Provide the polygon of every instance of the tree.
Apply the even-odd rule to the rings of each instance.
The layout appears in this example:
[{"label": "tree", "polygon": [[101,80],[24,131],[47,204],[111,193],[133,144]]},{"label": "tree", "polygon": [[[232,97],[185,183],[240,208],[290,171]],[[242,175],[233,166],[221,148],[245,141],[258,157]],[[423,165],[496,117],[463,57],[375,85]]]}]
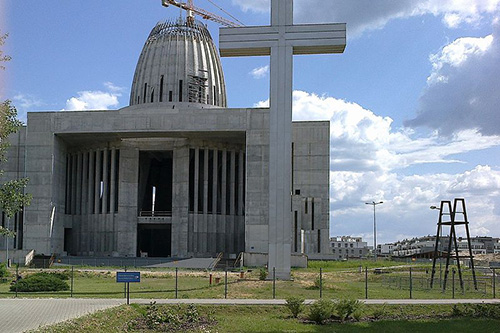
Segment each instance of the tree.
[{"label": "tree", "polygon": [[[2,50],[0,48],[0,65],[0,69],[5,69],[5,68],[1,63],[9,61],[11,58],[10,56],[6,55],[4,55]],[[6,38],[7,40],[8,35],[7,33],[2,35],[0,32],[0,46],[2,46],[5,42]]]},{"label": "tree", "polygon": [[[24,193],[24,189],[29,181],[26,177],[22,179],[14,179],[0,185],[0,206],[9,221],[15,214],[23,209],[23,207],[29,205],[32,197],[31,194]],[[7,100],[0,104],[0,163],[6,162],[6,152],[10,145],[7,139],[9,135],[17,132],[22,124],[17,118],[17,109]],[[11,237],[15,237],[15,232],[0,226],[0,235]],[[0,48],[0,63],[9,61],[10,57],[4,54]],[[4,44],[8,34],[0,34],[0,47]],[[3,174],[3,170],[0,168],[0,178]],[[0,69],[6,68],[0,64]]]}]

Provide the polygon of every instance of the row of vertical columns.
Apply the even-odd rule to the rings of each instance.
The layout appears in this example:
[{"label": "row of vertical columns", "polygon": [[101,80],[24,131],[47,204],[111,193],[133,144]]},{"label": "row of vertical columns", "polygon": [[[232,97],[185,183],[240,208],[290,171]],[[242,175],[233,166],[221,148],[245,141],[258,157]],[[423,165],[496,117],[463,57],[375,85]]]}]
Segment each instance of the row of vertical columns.
[{"label": "row of vertical columns", "polygon": [[67,160],[66,191],[66,214],[75,216],[73,220],[73,231],[76,242],[73,248],[76,252],[85,252],[98,250],[102,251],[114,249],[116,245],[116,228],[114,217],[116,210],[118,187],[118,150],[114,148],[110,149],[105,148],[88,151],[68,154]]},{"label": "row of vertical columns", "polygon": [[116,211],[117,176],[117,149],[105,149],[81,153],[69,154],[67,161],[71,165],[67,167],[66,192],[66,214],[74,215],[103,214]]},{"label": "row of vertical columns", "polygon": [[[243,151],[210,149],[202,148],[193,148],[191,153],[190,180],[190,192],[190,212],[201,214],[210,214],[231,215],[244,216],[244,173],[245,157]],[[210,166],[209,153],[212,153],[213,159]],[[203,162],[200,158],[200,153],[203,153]],[[221,158],[219,162],[219,153],[221,153]],[[230,167],[228,170],[228,163]]]}]

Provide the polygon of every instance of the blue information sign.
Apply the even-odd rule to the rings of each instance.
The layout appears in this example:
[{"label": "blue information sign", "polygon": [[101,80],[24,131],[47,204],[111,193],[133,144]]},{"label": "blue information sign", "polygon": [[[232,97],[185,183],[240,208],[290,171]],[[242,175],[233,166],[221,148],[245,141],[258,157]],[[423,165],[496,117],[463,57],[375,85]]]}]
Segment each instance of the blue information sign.
[{"label": "blue information sign", "polygon": [[127,283],[136,282],[140,282],[140,272],[117,272],[116,277],[116,282],[121,283]]}]

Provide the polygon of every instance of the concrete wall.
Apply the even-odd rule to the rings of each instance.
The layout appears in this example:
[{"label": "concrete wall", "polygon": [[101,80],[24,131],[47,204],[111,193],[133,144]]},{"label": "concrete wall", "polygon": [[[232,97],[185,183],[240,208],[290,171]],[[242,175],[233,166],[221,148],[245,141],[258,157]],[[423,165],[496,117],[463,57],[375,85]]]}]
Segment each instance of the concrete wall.
[{"label": "concrete wall", "polygon": [[[150,103],[116,110],[102,111],[42,112],[28,113],[28,127],[26,131],[26,175],[31,178],[27,191],[33,194],[33,204],[25,209],[25,248],[34,249],[39,253],[62,253],[65,228],[72,228],[75,236],[73,241],[80,255],[108,255],[135,256],[137,251],[137,224],[146,222],[137,218],[139,150],[174,150],[172,216],[169,220],[172,225],[172,256],[210,255],[218,248],[210,234],[218,235],[219,225],[229,223],[228,235],[233,235],[230,240],[224,240],[227,249],[252,253],[264,253],[268,252],[269,114],[269,109],[201,109],[173,103]],[[294,208],[299,211],[300,227],[304,232],[304,253],[328,252],[329,222],[329,122],[298,122],[293,124],[294,158],[293,189],[300,189],[300,194],[292,197]],[[245,153],[245,219],[219,220],[214,223],[213,218],[188,214],[189,188],[189,149],[195,147],[210,149],[237,149]],[[66,156],[76,153],[77,173],[85,171],[79,151],[120,149],[118,213],[90,212],[86,206],[84,193],[78,199],[77,214],[65,214],[66,168]],[[7,177],[11,175],[17,164],[22,165],[25,160],[16,154],[9,163]],[[312,223],[312,210],[304,211],[305,201],[311,206],[314,200],[314,229]],[[10,150],[8,154],[14,154],[14,148],[22,154],[23,141]],[[81,190],[85,187],[84,181],[78,175],[75,180]],[[197,232],[188,232],[191,218],[193,227],[197,225]],[[321,234],[321,249],[317,248],[318,229]],[[188,247],[190,242],[196,241],[196,251]],[[214,236],[217,244],[219,236]]]}]

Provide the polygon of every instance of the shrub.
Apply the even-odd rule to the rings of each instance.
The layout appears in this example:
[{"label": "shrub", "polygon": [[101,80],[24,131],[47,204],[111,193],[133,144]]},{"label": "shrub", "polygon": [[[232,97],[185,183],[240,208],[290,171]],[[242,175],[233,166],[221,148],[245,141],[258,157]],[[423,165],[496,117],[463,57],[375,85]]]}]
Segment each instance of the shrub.
[{"label": "shrub", "polygon": [[373,310],[373,314],[372,314],[374,319],[377,320],[384,318],[386,314],[386,304],[388,303],[384,303],[381,307],[378,307]]},{"label": "shrub", "polygon": [[264,268],[260,268],[259,273],[259,280],[266,280],[267,278],[267,270]]},{"label": "shrub", "polygon": [[356,313],[361,311],[362,307],[364,304],[358,300],[354,299],[339,299],[334,303],[334,307],[337,314],[340,318],[342,322],[350,318],[354,318],[359,317],[358,314],[354,315]]},{"label": "shrub", "polygon": [[[17,282],[17,291],[22,292],[32,292],[55,291],[62,291],[69,290],[69,286],[66,282],[62,280],[56,275],[48,273],[35,273]],[[16,285],[15,283],[10,286],[10,291],[16,291]]]},{"label": "shrub", "polygon": [[322,324],[328,319],[332,316],[333,308],[333,303],[329,300],[325,299],[321,299],[310,305],[309,310],[308,319],[318,324]]},{"label": "shrub", "polygon": [[200,331],[198,330],[212,325],[216,322],[208,316],[202,316],[195,305],[158,306],[156,302],[152,302],[146,307],[145,311],[139,308],[135,308],[141,316],[133,321],[129,325],[129,330],[134,331],[146,331],[163,332]]},{"label": "shrub", "polygon": [[0,278],[3,278],[8,276],[9,275],[5,263],[0,263]]},{"label": "shrub", "polygon": [[472,304],[454,305],[452,309],[452,316],[460,316],[478,318],[485,318],[500,319],[500,305],[496,304],[484,304]]},{"label": "shrub", "polygon": [[299,297],[295,297],[291,296],[293,297],[288,297],[286,300],[286,306],[291,313],[294,318],[297,318],[299,314],[303,311],[304,306],[303,301],[304,303],[304,299]]}]

